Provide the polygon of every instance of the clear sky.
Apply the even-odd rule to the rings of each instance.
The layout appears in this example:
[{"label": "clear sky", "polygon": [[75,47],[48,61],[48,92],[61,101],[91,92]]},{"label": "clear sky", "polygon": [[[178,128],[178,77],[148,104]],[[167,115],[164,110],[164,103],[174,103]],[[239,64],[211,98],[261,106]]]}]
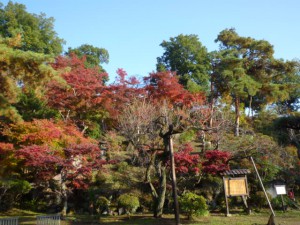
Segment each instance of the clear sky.
[{"label": "clear sky", "polygon": [[[66,41],[65,50],[69,47],[77,47],[83,44],[89,44],[107,49],[110,55],[110,63],[104,66],[113,81],[116,69],[123,68],[130,75],[142,77],[155,70],[156,58],[163,54],[163,49],[159,46],[162,41],[181,34],[196,34],[203,45],[210,51],[217,50],[219,45],[214,42],[219,32],[227,28],[235,28],[239,36],[247,36],[257,39],[263,39],[269,41],[275,48],[275,57],[290,60],[300,57],[300,0],[84,0],[13,0],[26,6],[28,12],[38,14],[42,12],[51,17],[55,17],[55,30],[60,38]],[[8,0],[0,0],[5,6]]]}]

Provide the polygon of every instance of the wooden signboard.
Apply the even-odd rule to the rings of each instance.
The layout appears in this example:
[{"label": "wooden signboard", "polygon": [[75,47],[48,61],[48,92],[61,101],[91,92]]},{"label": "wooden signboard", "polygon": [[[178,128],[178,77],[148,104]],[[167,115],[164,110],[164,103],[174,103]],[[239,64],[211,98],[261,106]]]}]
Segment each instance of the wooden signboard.
[{"label": "wooden signboard", "polygon": [[236,177],[234,178],[224,178],[224,181],[225,193],[227,197],[236,196],[248,196],[249,194],[247,185],[247,181],[246,177]]}]

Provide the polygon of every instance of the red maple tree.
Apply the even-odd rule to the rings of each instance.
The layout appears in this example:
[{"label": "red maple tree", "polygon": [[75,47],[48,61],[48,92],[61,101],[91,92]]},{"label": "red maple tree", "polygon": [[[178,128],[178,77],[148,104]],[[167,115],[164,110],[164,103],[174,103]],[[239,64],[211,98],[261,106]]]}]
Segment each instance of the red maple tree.
[{"label": "red maple tree", "polygon": [[121,69],[117,69],[117,76],[114,83],[113,83],[106,87],[102,95],[103,99],[102,104],[103,102],[103,106],[109,113],[111,118],[115,119],[124,108],[125,107],[134,99],[139,98],[142,96],[144,96],[145,92],[144,88],[139,86],[141,84],[135,76],[128,77],[128,75],[125,70]]},{"label": "red maple tree", "polygon": [[194,154],[196,155],[191,154],[193,150],[192,146],[190,144],[186,144],[179,148],[179,151],[174,153],[175,165],[176,166],[175,169],[178,174],[193,173],[199,173],[200,171],[200,167],[199,169],[200,163],[200,159],[199,155]]},{"label": "red maple tree", "polygon": [[75,54],[71,54],[70,57],[64,56],[59,56],[54,64],[52,65],[55,70],[60,71],[62,77],[65,82],[52,81],[48,84],[47,89],[46,96],[49,106],[58,109],[64,119],[71,119],[82,129],[84,129],[85,124],[90,116],[99,113],[102,108],[101,102],[102,100],[102,94],[104,90],[104,79],[108,76],[106,73],[102,73],[96,68],[87,68],[85,65],[85,58],[80,59]]},{"label": "red maple tree", "polygon": [[149,76],[144,78],[144,81],[146,84],[145,88],[150,99],[156,102],[161,102],[167,100],[171,104],[175,106],[190,106],[195,103],[202,104],[205,98],[204,94],[198,93],[191,93],[185,89],[179,82],[178,78],[175,73],[168,71],[167,72],[163,72],[151,73]]},{"label": "red maple tree", "polygon": [[229,169],[228,161],[231,157],[231,156],[230,152],[217,150],[210,150],[205,152],[204,157],[205,160],[202,163],[203,171],[207,173],[215,175],[215,174],[219,174],[221,172],[225,171]]},{"label": "red maple tree", "polygon": [[3,134],[15,143],[15,154],[19,161],[19,166],[26,169],[23,175],[38,185],[40,183],[46,182],[55,178],[62,184],[61,195],[66,205],[67,203],[67,195],[75,189],[87,189],[92,180],[92,171],[100,169],[105,162],[101,157],[101,152],[96,141],[89,138],[84,137],[82,133],[72,124],[61,121],[56,122],[49,120],[35,120],[16,124],[12,124],[3,131]]}]

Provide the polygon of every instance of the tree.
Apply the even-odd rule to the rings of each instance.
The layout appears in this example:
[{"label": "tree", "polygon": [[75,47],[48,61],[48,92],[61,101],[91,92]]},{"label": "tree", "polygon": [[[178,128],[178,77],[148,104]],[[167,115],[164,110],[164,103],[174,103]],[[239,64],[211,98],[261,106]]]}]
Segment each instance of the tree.
[{"label": "tree", "polygon": [[115,82],[106,87],[103,93],[103,107],[109,112],[110,120],[115,121],[120,113],[122,113],[125,108],[128,107],[128,104],[135,99],[142,98],[145,94],[145,89],[142,87],[140,87],[140,83],[138,79],[134,76],[129,77],[126,71],[122,69],[118,69],[116,72],[118,76],[115,78]]},{"label": "tree", "polygon": [[47,82],[52,79],[56,79],[58,83],[61,82],[56,73],[48,63],[53,60],[51,56],[32,52],[15,49],[15,46],[18,46],[20,42],[20,36],[16,36],[18,37],[5,39],[0,38],[0,61],[1,65],[0,72],[0,116],[4,116],[12,121],[23,120],[13,105],[14,103],[18,102],[18,95],[22,92],[22,88],[32,89],[37,92],[41,92],[41,87]]},{"label": "tree", "polygon": [[169,71],[165,71],[167,72],[162,72],[152,73],[148,76],[143,79],[146,85],[145,88],[148,93],[149,99],[151,99],[156,103],[165,101],[171,104],[170,105],[175,107],[190,106],[194,104],[203,104],[205,97],[202,93],[191,93],[185,89],[179,82],[178,77],[173,73]]},{"label": "tree", "polygon": [[274,128],[282,132],[281,136],[282,135],[285,142],[285,144],[291,143],[296,146],[297,150],[297,155],[300,160],[300,140],[299,136],[300,126],[300,116],[296,114],[297,115],[292,115],[284,117],[280,117],[275,120],[274,123],[275,124]]},{"label": "tree", "polygon": [[101,48],[86,44],[85,44],[73,49],[74,48],[69,48],[67,54],[68,55],[70,56],[73,53],[79,57],[80,58],[85,57],[86,59],[85,64],[87,68],[89,68],[98,67],[101,72],[105,72],[103,68],[102,68],[100,64],[109,62],[109,54],[107,50],[103,48]]},{"label": "tree", "polygon": [[[162,73],[152,74],[144,80],[149,82],[146,87],[148,96],[146,101],[137,97],[132,103],[127,105],[123,112],[118,117],[119,124],[118,128],[128,141],[132,143],[137,150],[146,158],[146,171],[145,182],[150,188],[154,203],[154,217],[162,217],[165,199],[167,183],[167,170],[169,158],[171,151],[170,139],[173,134],[179,133],[186,129],[186,115],[185,110],[190,111],[193,107],[194,103],[199,106],[202,102],[204,97],[198,94],[192,94],[185,90],[181,84],[176,84],[177,78],[172,79],[165,83],[169,79],[163,79],[170,77],[171,72],[160,72]],[[153,178],[157,178],[158,182],[157,188],[153,183]],[[182,158],[181,162],[186,161]]]},{"label": "tree", "polygon": [[289,89],[289,98],[278,101],[275,104],[275,108],[278,113],[278,114],[283,115],[289,114],[295,112],[299,109],[300,89],[300,64],[299,60],[297,61],[289,61],[285,62],[285,63],[281,61],[281,65],[283,72],[285,75],[282,79],[278,79],[277,82],[279,84],[287,84]]},{"label": "tree", "polygon": [[21,45],[17,47],[21,50],[54,55],[59,55],[62,51],[62,45],[64,44],[64,40],[59,38],[54,30],[54,17],[46,18],[46,15],[44,14],[37,15],[26,12],[26,6],[22,4],[16,3],[9,1],[7,5],[3,8],[2,6],[0,9],[0,33],[3,38],[11,38],[20,35],[22,39]]},{"label": "tree", "polygon": [[287,76],[293,74],[294,68],[293,63],[285,62],[281,60],[276,60],[273,56],[274,52],[273,47],[270,43],[264,40],[258,40],[248,37],[240,37],[234,29],[228,29],[221,31],[215,42],[220,42],[220,51],[214,54],[213,59],[213,68],[212,81],[216,92],[224,98],[232,99],[235,109],[235,135],[239,136],[240,119],[241,109],[243,109],[243,103],[247,103],[250,111],[254,103],[260,106],[284,100],[289,98],[289,92],[298,86],[290,82],[287,82]]},{"label": "tree", "polygon": [[20,172],[22,176],[35,183],[37,187],[54,179],[60,182],[61,189],[60,191],[64,206],[62,211],[65,215],[67,208],[68,197],[73,190],[80,189],[86,189],[92,180],[92,171],[99,169],[104,162],[101,158],[100,150],[96,142],[83,136],[81,132],[79,132],[75,126],[60,121],[56,123],[49,120],[34,120],[31,122],[25,122],[16,124],[12,124],[4,129],[3,133],[11,143],[14,143],[15,155],[19,158],[18,167],[24,169]]},{"label": "tree", "polygon": [[184,145],[180,147],[176,153],[174,153],[175,162],[176,166],[176,170],[177,174],[184,174],[191,173],[195,174],[200,172],[200,159],[199,155],[195,154],[196,155],[191,154],[193,150],[192,146],[189,144],[184,144]]},{"label": "tree", "polygon": [[83,133],[87,130],[91,131],[96,124],[100,120],[104,117],[104,113],[102,103],[104,87],[103,80],[108,75],[105,73],[100,73],[97,68],[87,68],[85,65],[85,59],[80,59],[73,53],[70,57],[59,56],[56,61],[52,66],[55,70],[63,71],[61,77],[65,80],[66,84],[57,82],[55,80],[48,83],[47,87],[46,98],[49,106],[59,111],[63,119],[67,120],[70,119],[81,129]]},{"label": "tree", "polygon": [[50,108],[44,98],[44,96],[40,96],[33,90],[27,90],[24,88],[19,96],[19,101],[13,105],[17,110],[20,115],[21,115],[23,120],[27,121],[31,121],[34,119],[42,119],[59,118],[59,114],[57,110]]},{"label": "tree", "polygon": [[179,77],[179,82],[187,89],[192,92],[197,92],[201,91],[204,92],[208,91],[209,87],[209,81],[210,61],[208,55],[207,50],[201,43],[196,35],[185,35],[181,34],[177,36],[170,38],[170,41],[163,41],[160,45],[164,50],[163,56],[157,58],[157,70],[160,72],[166,71],[166,70],[175,72]]},{"label": "tree", "polygon": [[205,160],[202,162],[203,172],[215,175],[225,171],[229,169],[228,161],[231,157],[231,155],[230,153],[226,151],[215,150],[205,151],[204,158]]},{"label": "tree", "polygon": [[[124,110],[118,117],[119,126],[118,128],[120,133],[124,135],[128,142],[132,143],[139,153],[144,156],[146,164],[146,170],[145,183],[150,187],[151,193],[154,203],[153,209],[155,217],[161,217],[163,212],[163,207],[165,199],[166,187],[166,167],[165,163],[166,157],[163,153],[162,141],[159,137],[159,127],[155,120],[159,118],[160,112],[159,108],[147,101],[138,99],[135,99]],[[157,188],[155,188],[152,178],[153,174],[157,177],[159,183]]]}]

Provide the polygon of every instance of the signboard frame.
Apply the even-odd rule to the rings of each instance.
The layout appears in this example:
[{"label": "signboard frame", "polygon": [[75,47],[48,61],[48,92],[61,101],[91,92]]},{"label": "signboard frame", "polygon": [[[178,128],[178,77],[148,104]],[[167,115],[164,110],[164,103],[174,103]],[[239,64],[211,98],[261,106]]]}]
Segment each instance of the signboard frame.
[{"label": "signboard frame", "polygon": [[241,196],[245,196],[249,197],[249,192],[247,178],[246,176],[242,177],[223,177],[224,186],[226,198],[227,197]]}]

